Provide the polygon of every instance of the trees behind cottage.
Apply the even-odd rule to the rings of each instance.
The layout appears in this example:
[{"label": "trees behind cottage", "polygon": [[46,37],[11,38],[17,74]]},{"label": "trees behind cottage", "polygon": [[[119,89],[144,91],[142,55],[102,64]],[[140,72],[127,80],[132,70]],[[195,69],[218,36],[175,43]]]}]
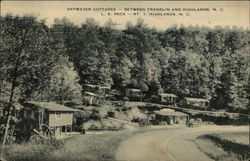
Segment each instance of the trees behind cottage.
[{"label": "trees behind cottage", "polygon": [[[249,51],[250,39],[250,32],[239,28],[217,27],[213,28],[197,27],[172,26],[164,31],[160,31],[149,27],[140,18],[136,24],[128,23],[125,29],[116,29],[116,24],[110,20],[102,26],[92,18],[86,19],[82,26],[77,26],[70,22],[67,18],[57,19],[52,27],[46,26],[44,22],[29,16],[21,17],[9,15],[1,18],[1,29],[0,82],[0,89],[1,99],[9,95],[10,86],[14,76],[13,73],[16,69],[15,98],[30,99],[52,99],[61,101],[79,96],[79,91],[84,84],[96,84],[110,86],[118,91],[122,92],[127,88],[134,88],[142,90],[148,97],[159,94],[159,92],[173,93],[180,97],[188,97],[211,98],[212,107],[218,109],[225,109],[233,111],[246,111],[249,97],[248,75],[250,70],[248,64],[250,60]],[[20,60],[16,61],[19,53]]]}]

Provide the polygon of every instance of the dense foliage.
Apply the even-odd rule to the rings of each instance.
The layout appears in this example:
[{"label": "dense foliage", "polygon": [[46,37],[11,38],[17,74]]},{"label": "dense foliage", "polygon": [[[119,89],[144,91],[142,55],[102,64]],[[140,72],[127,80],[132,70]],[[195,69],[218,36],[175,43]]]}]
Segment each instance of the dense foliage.
[{"label": "dense foliage", "polygon": [[[172,26],[164,31],[160,31],[148,27],[140,18],[136,24],[128,23],[125,29],[122,30],[116,29],[116,24],[110,20],[105,25],[101,26],[92,18],[86,19],[84,23],[80,26],[76,26],[66,18],[55,20],[55,24],[51,27],[47,27],[43,21],[39,21],[32,17],[19,17],[7,16],[1,18],[1,36],[0,45],[1,49],[0,62],[0,77],[1,95],[6,96],[8,86],[13,78],[13,73],[16,63],[18,63],[18,72],[16,93],[20,93],[19,97],[31,98],[36,96],[40,98],[46,94],[45,98],[58,99],[60,100],[73,98],[79,94],[80,86],[87,83],[110,86],[114,89],[121,92],[126,88],[138,88],[142,90],[147,97],[163,92],[173,93],[181,97],[192,97],[207,98],[211,99],[213,108],[220,109],[227,109],[233,111],[239,111],[246,110],[249,103],[249,74],[250,68],[248,64],[250,60],[249,52],[250,42],[250,31],[238,28],[220,27],[211,28],[201,27],[196,27]],[[17,62],[18,53],[20,56],[19,62]],[[73,77],[69,73],[76,72]]]}]

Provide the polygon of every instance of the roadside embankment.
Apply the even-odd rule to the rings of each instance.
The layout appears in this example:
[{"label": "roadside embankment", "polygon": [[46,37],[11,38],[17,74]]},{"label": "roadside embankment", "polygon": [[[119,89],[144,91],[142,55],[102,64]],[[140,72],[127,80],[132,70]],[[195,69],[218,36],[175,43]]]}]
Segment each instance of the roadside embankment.
[{"label": "roadside embankment", "polygon": [[247,132],[235,132],[233,133],[229,133],[209,134],[200,136],[195,140],[196,144],[200,150],[211,158],[217,161],[234,160],[244,161],[250,159],[249,152],[248,153],[249,147],[248,148],[249,142],[249,133]]}]

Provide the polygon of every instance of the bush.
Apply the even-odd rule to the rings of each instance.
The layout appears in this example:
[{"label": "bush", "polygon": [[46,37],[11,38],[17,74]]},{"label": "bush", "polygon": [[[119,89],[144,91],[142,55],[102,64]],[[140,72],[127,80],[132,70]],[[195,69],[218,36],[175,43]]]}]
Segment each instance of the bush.
[{"label": "bush", "polygon": [[129,98],[127,97],[123,97],[123,101],[129,101]]}]

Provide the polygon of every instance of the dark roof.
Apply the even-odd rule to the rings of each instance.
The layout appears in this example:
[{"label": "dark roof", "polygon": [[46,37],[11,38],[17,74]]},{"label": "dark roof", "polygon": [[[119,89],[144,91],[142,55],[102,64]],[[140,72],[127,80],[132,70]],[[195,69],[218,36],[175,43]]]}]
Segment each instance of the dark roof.
[{"label": "dark roof", "polygon": [[155,111],[156,114],[164,116],[189,116],[186,114],[181,112],[173,111]]},{"label": "dark roof", "polygon": [[73,109],[59,104],[52,102],[40,102],[30,101],[27,103],[32,104],[36,106],[41,107],[48,110],[49,111],[59,111],[66,112],[70,112],[81,111],[79,110]]}]

